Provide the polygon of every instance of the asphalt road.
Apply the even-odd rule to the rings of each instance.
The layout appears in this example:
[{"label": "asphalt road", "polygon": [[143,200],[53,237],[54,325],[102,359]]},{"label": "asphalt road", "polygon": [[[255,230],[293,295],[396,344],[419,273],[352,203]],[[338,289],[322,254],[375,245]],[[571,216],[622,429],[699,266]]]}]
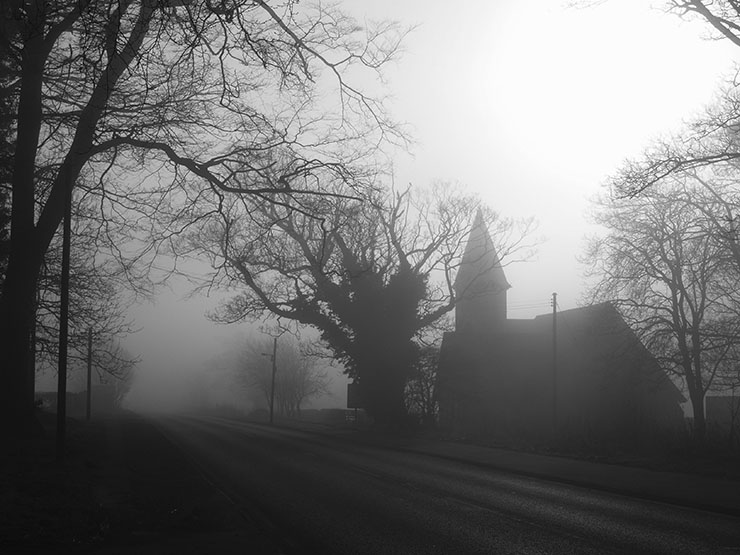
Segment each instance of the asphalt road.
[{"label": "asphalt road", "polygon": [[424,553],[569,553],[597,553],[740,554],[740,518],[626,497],[488,469],[426,455],[342,440],[328,435],[210,418],[170,418],[157,421],[157,425],[203,472],[209,481],[226,495],[247,519],[253,520],[286,553]]}]

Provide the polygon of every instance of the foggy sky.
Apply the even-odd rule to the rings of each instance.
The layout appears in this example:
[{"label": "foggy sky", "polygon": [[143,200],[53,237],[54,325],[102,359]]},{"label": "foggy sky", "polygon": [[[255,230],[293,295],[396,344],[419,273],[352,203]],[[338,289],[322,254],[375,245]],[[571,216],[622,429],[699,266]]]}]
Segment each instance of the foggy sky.
[{"label": "foggy sky", "polygon": [[[583,292],[582,270],[575,258],[582,250],[584,234],[594,231],[587,223],[588,200],[626,157],[636,155],[656,136],[674,129],[712,99],[721,76],[729,72],[735,51],[729,41],[704,41],[706,26],[684,23],[674,17],[646,8],[640,0],[615,0],[587,9],[567,9],[566,3],[549,0],[478,0],[458,5],[440,1],[352,0],[341,4],[360,20],[390,18],[419,26],[406,38],[404,57],[387,73],[392,100],[390,106],[396,118],[411,124],[416,141],[412,155],[398,151],[394,156],[395,184],[425,185],[436,179],[461,183],[480,193],[489,205],[506,216],[538,218],[538,235],[544,239],[535,260],[505,269],[509,283],[509,317],[524,318],[548,311],[551,292],[557,292],[561,309],[576,307]],[[161,404],[180,399],[182,385],[203,369],[204,362],[251,331],[249,326],[220,327],[206,320],[204,312],[215,307],[219,298],[183,299],[189,286],[180,280],[153,305],[136,306],[132,311],[142,331],[124,341],[128,349],[144,358],[138,373],[147,376],[135,385],[138,399],[162,399]],[[347,379],[335,378],[336,399],[327,400],[327,406],[344,406],[343,389]]]}]

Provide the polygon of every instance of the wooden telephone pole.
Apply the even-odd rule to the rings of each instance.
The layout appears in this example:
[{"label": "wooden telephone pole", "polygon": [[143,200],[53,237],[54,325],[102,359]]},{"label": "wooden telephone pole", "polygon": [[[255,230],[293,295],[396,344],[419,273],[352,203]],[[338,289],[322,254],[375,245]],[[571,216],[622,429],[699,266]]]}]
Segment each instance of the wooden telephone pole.
[{"label": "wooden telephone pole", "polygon": [[87,380],[86,403],[86,419],[88,422],[91,418],[91,381],[92,359],[92,328],[88,328],[88,332],[87,345],[88,349],[87,358]]},{"label": "wooden telephone pole", "polygon": [[553,292],[552,297],[553,318],[552,323],[552,410],[553,428],[557,432],[558,402],[557,387],[558,379],[557,356],[557,293]]},{"label": "wooden telephone pole", "polygon": [[274,405],[275,386],[276,366],[277,338],[275,336],[273,343],[273,352],[271,357],[272,361],[272,370],[271,387],[270,410],[270,424],[273,425]]},{"label": "wooden telephone pole", "polygon": [[272,354],[266,353],[262,353],[262,356],[270,357],[272,362],[272,375],[271,379],[270,402],[270,409],[269,422],[272,426],[273,423],[274,409],[275,381],[276,373],[276,363],[277,341],[277,337],[274,337],[273,342],[273,350]]}]

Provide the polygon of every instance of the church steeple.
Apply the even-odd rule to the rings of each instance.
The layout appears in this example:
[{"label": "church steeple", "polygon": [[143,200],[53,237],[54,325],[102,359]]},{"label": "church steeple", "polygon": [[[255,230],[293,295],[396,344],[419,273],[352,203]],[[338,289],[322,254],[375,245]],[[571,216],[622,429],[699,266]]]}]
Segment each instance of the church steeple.
[{"label": "church steeple", "polygon": [[456,322],[456,330],[466,332],[495,330],[505,322],[507,314],[507,291],[510,286],[506,279],[501,263],[490,236],[483,217],[482,211],[479,209],[475,217],[454,286],[458,301],[455,308]]}]

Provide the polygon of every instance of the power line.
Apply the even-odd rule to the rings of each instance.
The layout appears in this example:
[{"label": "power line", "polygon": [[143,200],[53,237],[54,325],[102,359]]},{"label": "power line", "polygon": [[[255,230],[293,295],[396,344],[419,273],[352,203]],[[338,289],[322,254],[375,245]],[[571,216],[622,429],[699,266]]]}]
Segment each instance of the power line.
[{"label": "power line", "polygon": [[516,311],[520,311],[538,309],[544,309],[551,305],[547,301],[541,300],[526,300],[515,303],[509,304],[507,307],[508,310],[516,312]]},{"label": "power line", "polygon": [[539,301],[533,300],[531,301],[521,301],[514,303],[509,303],[509,306],[514,308],[543,306],[550,306],[550,303],[546,301]]}]

